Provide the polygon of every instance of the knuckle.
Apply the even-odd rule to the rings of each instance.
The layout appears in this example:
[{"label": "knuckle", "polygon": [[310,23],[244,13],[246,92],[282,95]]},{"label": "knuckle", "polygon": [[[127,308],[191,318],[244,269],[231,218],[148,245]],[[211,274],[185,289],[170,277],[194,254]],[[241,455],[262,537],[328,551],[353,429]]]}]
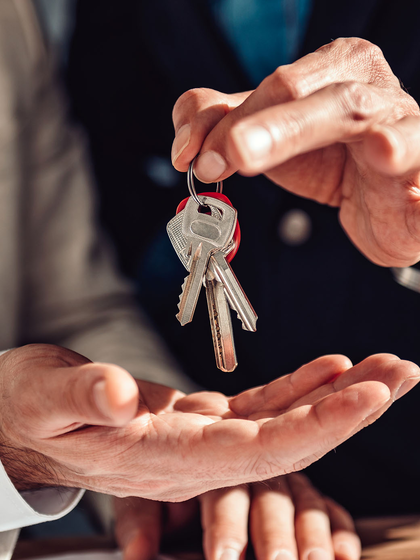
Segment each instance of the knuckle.
[{"label": "knuckle", "polygon": [[385,60],[382,51],[379,46],[365,39],[359,38],[352,38],[352,47],[355,51],[359,55],[372,61],[372,62],[381,61]]},{"label": "knuckle", "polygon": [[401,87],[396,95],[400,98],[400,102],[394,105],[394,111],[393,115],[394,119],[399,120],[407,116],[419,116],[420,112],[419,106],[413,97],[408,94]]},{"label": "knuckle", "polygon": [[339,101],[344,109],[344,113],[348,119],[354,123],[358,123],[365,124],[371,120],[375,113],[375,102],[373,93],[368,86],[359,82],[345,82],[337,84],[334,84]]},{"label": "knuckle", "polygon": [[357,39],[352,48],[353,54],[362,66],[368,83],[373,83],[380,86],[384,86],[391,85],[400,87],[398,78],[394,75],[379,46],[364,39]]},{"label": "knuckle", "polygon": [[206,105],[211,97],[214,96],[214,90],[207,88],[192,88],[181,95],[177,100],[174,106],[172,114],[175,127],[179,124],[184,124],[182,121],[184,117],[190,113],[197,113],[202,107]]},{"label": "knuckle", "polygon": [[[286,138],[289,146],[292,152],[293,153],[297,152],[305,139],[306,135],[311,136],[313,132],[313,124],[311,120],[306,118],[302,115],[296,113],[288,116],[288,118],[284,120],[284,123],[278,125],[281,130],[280,135],[272,126],[272,135],[274,139],[278,136]],[[294,389],[294,379],[289,378],[290,388]]]},{"label": "knuckle", "polygon": [[274,72],[263,81],[263,86],[270,101],[274,103],[297,100],[307,95],[307,90],[306,81],[303,76],[290,65],[278,67]]},{"label": "knuckle", "polygon": [[348,65],[355,69],[357,73],[363,76],[363,81],[384,86],[391,84],[395,86],[399,86],[399,82],[397,78],[393,73],[383,54],[381,48],[377,45],[365,39],[353,37],[347,38],[339,38],[335,40],[330,44],[329,48],[339,54],[340,58],[344,57],[348,59]]},{"label": "knuckle", "polygon": [[352,58],[356,57],[361,59],[365,62],[376,63],[386,62],[383,53],[379,46],[365,39],[357,37],[345,37],[343,38],[337,38],[330,44],[332,49],[341,51],[339,52],[347,51]]},{"label": "knuckle", "polygon": [[316,52],[324,51],[325,52],[329,52],[333,55],[342,57],[348,55],[346,56],[351,56],[360,55],[368,49],[368,45],[372,44],[368,41],[357,37],[338,37],[330,42],[318,48]]}]

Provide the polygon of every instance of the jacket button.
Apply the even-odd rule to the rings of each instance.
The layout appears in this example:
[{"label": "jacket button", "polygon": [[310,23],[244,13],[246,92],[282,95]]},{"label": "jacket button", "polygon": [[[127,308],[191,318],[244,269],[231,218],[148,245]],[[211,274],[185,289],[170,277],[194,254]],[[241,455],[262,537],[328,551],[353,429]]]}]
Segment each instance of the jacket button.
[{"label": "jacket button", "polygon": [[278,234],[281,241],[285,244],[291,246],[297,246],[302,245],[308,241],[311,235],[312,229],[312,225],[311,220],[308,214],[302,210],[298,209],[292,209],[282,216],[278,225]]}]

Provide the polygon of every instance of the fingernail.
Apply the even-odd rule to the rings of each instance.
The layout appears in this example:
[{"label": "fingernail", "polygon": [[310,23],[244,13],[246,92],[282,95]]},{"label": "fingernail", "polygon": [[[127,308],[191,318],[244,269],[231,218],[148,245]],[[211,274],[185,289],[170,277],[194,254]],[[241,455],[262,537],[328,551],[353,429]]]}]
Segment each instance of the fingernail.
[{"label": "fingernail", "polygon": [[191,128],[192,127],[188,124],[181,126],[173,142],[171,156],[173,164],[179,157],[188,145],[190,140]]},{"label": "fingernail", "polygon": [[112,417],[112,413],[110,409],[108,400],[106,392],[106,380],[102,380],[95,383],[93,387],[93,395],[94,401],[97,407],[99,412],[105,417],[109,419]]},{"label": "fingernail", "polygon": [[199,156],[194,167],[194,173],[199,180],[205,183],[215,182],[224,172],[227,168],[227,163],[223,157],[218,153],[214,151],[208,151]]},{"label": "fingernail", "polygon": [[334,545],[334,549],[336,553],[339,553],[340,557],[346,560],[360,560],[360,549],[351,544],[347,542],[336,542]]},{"label": "fingernail", "polygon": [[[272,151],[273,142],[271,134],[264,128],[260,126],[252,126],[243,130],[239,129],[235,132],[240,143],[243,143],[243,147],[251,159],[261,159],[268,155]],[[242,149],[239,144],[239,149]]]},{"label": "fingernail", "polygon": [[420,377],[416,377],[418,378],[412,378],[405,381],[402,384],[397,391],[395,395],[395,400],[399,399],[400,398],[410,391],[419,381]]},{"label": "fingernail", "polygon": [[314,549],[313,549],[308,553],[307,560],[332,560],[332,558],[330,554],[325,550],[320,548],[316,548]]},{"label": "fingernail", "polygon": [[280,550],[274,560],[296,560],[296,555],[294,554],[290,551],[286,549],[282,549],[284,550]]},{"label": "fingernail", "polygon": [[239,560],[240,554],[237,550],[230,548],[226,548],[221,554],[219,558],[219,560]]}]

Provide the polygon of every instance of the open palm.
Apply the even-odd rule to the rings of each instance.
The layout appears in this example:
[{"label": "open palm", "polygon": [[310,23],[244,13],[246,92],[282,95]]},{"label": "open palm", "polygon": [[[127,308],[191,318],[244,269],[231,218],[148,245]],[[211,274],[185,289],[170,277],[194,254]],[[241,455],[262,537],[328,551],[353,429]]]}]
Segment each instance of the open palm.
[{"label": "open palm", "polygon": [[[394,400],[406,392],[418,382],[420,373],[417,366],[387,354],[373,356],[353,367],[344,356],[326,356],[309,363],[293,373],[262,387],[251,389],[233,397],[204,392],[185,395],[179,391],[151,383],[133,380],[127,372],[113,365],[92,363],[77,354],[55,346],[33,345],[9,352],[0,358],[1,385],[8,390],[2,394],[0,443],[14,451],[1,461],[19,489],[55,485],[90,489],[119,496],[135,496],[168,501],[185,500],[212,489],[267,479],[301,469],[317,459],[381,415]],[[26,466],[19,474],[19,465]]]}]

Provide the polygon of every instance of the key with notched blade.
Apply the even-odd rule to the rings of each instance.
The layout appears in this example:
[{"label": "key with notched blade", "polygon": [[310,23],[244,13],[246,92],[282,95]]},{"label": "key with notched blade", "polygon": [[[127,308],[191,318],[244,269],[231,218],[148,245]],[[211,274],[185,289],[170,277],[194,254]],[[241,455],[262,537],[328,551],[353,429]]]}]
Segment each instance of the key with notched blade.
[{"label": "key with notched blade", "polygon": [[206,273],[205,286],[212,337],[217,368],[225,372],[232,372],[238,366],[234,342],[232,325],[231,320],[230,309],[226,298],[223,284],[219,282],[212,272],[208,269]]},{"label": "key with notched blade", "polygon": [[187,244],[187,250],[189,274],[186,278],[182,287],[182,292],[180,297],[178,319],[182,325],[189,323],[193,317],[207,268],[208,262],[213,253],[221,251],[231,243],[235,231],[237,220],[237,212],[233,207],[220,200],[205,196],[201,198],[202,206],[219,209],[220,218],[200,212],[201,206],[190,196],[184,210],[181,230]]},{"label": "key with notched blade", "polygon": [[258,317],[230,265],[222,252],[217,252],[210,257],[208,268],[212,273],[224,287],[226,297],[231,307],[237,314],[242,323],[242,327],[244,330],[256,332],[256,324]]},{"label": "key with notched blade", "polygon": [[[217,368],[225,372],[232,372],[237,366],[237,361],[229,305],[225,295],[224,287],[211,272],[207,266],[204,285],[206,289],[206,296],[214,350]],[[188,199],[184,199],[178,207],[176,216],[167,224],[167,231],[172,244],[184,267],[188,270],[188,257],[186,253],[187,242],[182,234],[183,210]],[[228,259],[233,258],[240,243],[240,233],[239,224],[237,223],[231,244],[223,250]],[[214,207],[210,207],[211,215],[221,218],[220,211]],[[217,198],[230,203],[225,195],[217,194]]]},{"label": "key with notched blade", "polygon": [[[229,302],[231,308],[236,312],[238,317],[241,321],[243,329],[254,332],[256,331],[256,324],[258,317],[248,299],[244,291],[229,264],[235,255],[238,249],[240,241],[240,233],[239,224],[237,224],[234,237],[235,247],[229,247],[221,252],[225,255],[226,259],[224,261],[221,254],[217,255],[215,254],[210,257],[208,267],[216,278],[224,284],[225,294]],[[168,223],[167,230],[173,246],[185,268],[189,271],[186,253],[186,240],[182,237],[181,227],[182,220],[180,216],[189,198],[185,198],[179,205],[177,209],[177,215]],[[231,206],[231,203],[227,197],[223,195],[214,193],[205,193],[205,195],[221,199]],[[217,212],[217,208],[211,208],[212,213]],[[200,198],[204,195],[199,195]]]}]

